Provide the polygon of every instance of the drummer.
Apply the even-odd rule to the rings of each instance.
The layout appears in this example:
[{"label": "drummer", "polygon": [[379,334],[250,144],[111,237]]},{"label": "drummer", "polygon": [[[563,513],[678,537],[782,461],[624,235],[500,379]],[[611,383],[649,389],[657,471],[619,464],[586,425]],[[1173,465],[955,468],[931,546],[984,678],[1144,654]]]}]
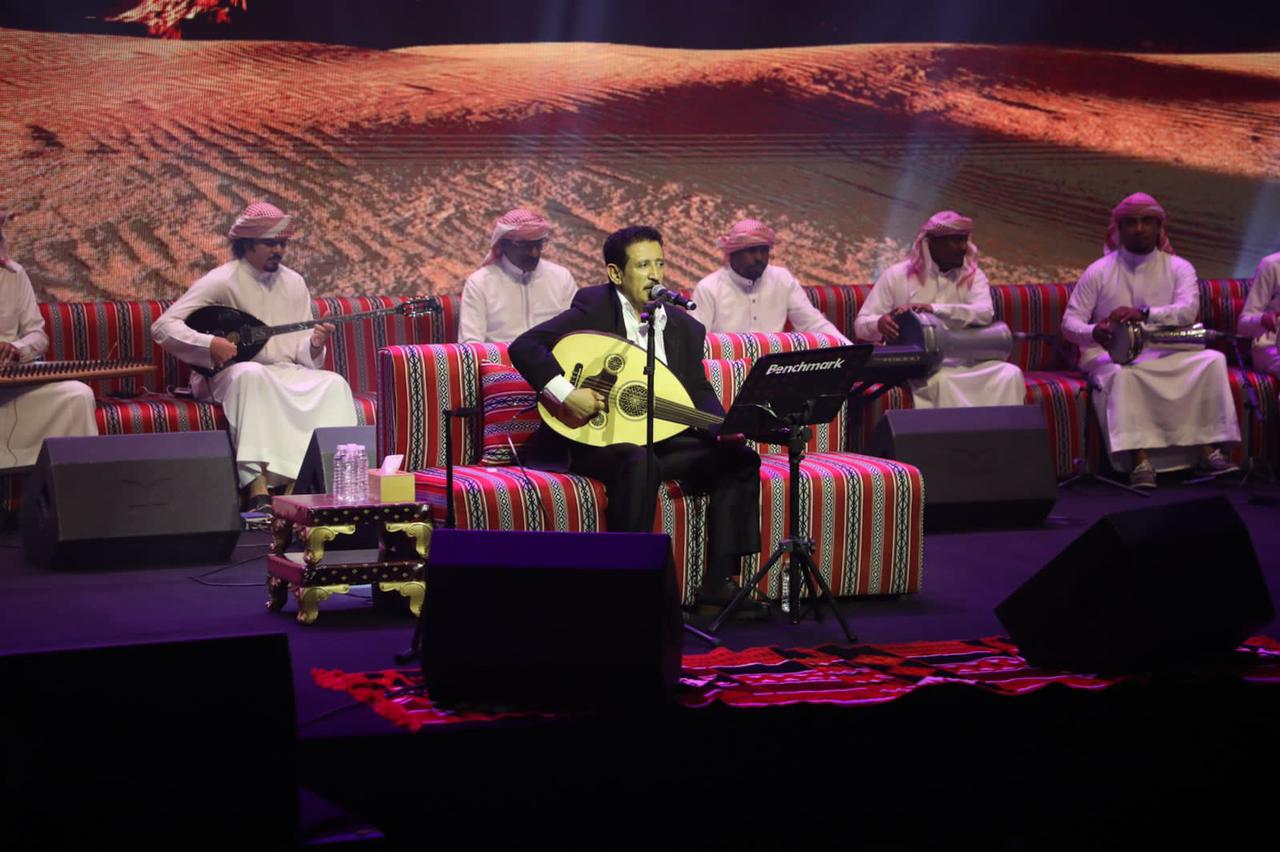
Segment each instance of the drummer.
[{"label": "drummer", "polygon": [[[973,221],[950,210],[938,212],[922,225],[906,259],[883,271],[855,320],[855,333],[860,339],[878,343],[895,343],[899,337],[899,321],[904,313],[914,312],[928,323],[929,316],[949,329],[991,325],[994,314],[987,278],[978,265],[979,250],[971,240]],[[937,372],[927,378],[910,380],[914,408],[1014,405],[1023,405],[1026,394],[1022,371],[1015,365],[1001,360],[970,361],[948,358]]]},{"label": "drummer", "polygon": [[1192,467],[1212,476],[1238,469],[1218,447],[1241,439],[1223,353],[1211,350],[1179,351],[1145,348],[1135,360],[1123,366],[1115,363],[1107,349],[1128,322],[1181,327],[1196,321],[1199,297],[1194,267],[1174,254],[1166,230],[1166,214],[1151,195],[1134,193],[1114,207],[1104,245],[1105,255],[1088,267],[1073,290],[1062,323],[1064,336],[1081,346],[1079,367],[1088,374],[1093,401],[1113,468],[1130,471],[1130,484],[1140,488],[1156,488],[1156,472]]}]

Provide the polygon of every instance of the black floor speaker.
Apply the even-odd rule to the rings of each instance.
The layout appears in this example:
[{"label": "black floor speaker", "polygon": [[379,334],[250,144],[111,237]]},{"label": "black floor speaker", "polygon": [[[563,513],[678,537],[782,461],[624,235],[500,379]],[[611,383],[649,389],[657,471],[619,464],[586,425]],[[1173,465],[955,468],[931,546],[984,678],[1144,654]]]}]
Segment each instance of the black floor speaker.
[{"label": "black floor speaker", "polygon": [[434,701],[498,701],[550,706],[641,706],[664,702],[672,695],[679,675],[682,631],[669,536],[661,534],[441,530],[433,532],[426,572],[427,594],[421,616],[422,667],[427,690]]},{"label": "black floor speaker", "polygon": [[295,709],[288,643],[282,634],[0,655],[0,681],[8,686],[0,706],[0,763],[4,770],[4,846],[10,849],[212,849],[297,849],[299,806]]},{"label": "black floor speaker", "polygon": [[24,488],[21,516],[22,535],[27,559],[37,566],[61,568],[120,568],[135,565],[183,562],[216,563],[228,559],[241,533],[236,476],[228,435],[223,431],[47,438]]},{"label": "black floor speaker", "polygon": [[996,614],[1026,659],[1037,665],[1085,671],[1118,672],[1150,670],[1176,666],[1199,656],[1230,651],[1267,624],[1276,615],[1246,526],[1226,498],[1217,497],[1105,515],[996,608]]},{"label": "black floor speaker", "polygon": [[898,460],[919,468],[923,475],[925,501],[924,518],[927,529],[980,526],[987,527],[1031,526],[1042,523],[1058,498],[1049,438],[1042,411],[1037,405],[958,408],[887,410],[876,426],[866,448],[866,454]]},{"label": "black floor speaker", "polygon": [[322,494],[331,492],[333,476],[333,459],[340,444],[352,443],[361,445],[367,448],[371,468],[380,464],[381,460],[376,458],[376,435],[374,426],[351,426],[347,427],[321,427],[314,430],[298,476],[295,482],[294,493],[305,494]]}]

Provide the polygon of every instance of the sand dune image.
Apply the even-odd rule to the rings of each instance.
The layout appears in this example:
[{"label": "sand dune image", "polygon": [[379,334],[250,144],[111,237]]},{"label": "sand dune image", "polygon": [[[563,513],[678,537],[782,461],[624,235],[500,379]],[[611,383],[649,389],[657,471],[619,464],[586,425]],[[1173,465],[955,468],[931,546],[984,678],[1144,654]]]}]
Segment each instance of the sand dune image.
[{"label": "sand dune image", "polygon": [[986,270],[994,282],[1073,279],[1098,253],[1110,206],[1129,192],[1145,188],[1166,203],[1175,247],[1206,276],[1245,274],[1280,238],[1265,226],[1280,166],[1280,56],[1144,56],[1054,49],[937,45],[865,45],[733,51],[693,51],[576,43],[421,47],[387,51],[299,42],[187,41],[0,30],[4,112],[0,116],[0,148],[10,179],[0,201],[16,214],[8,229],[10,244],[46,299],[172,297],[227,255],[223,234],[237,210],[257,197],[270,199],[299,215],[300,231],[286,259],[322,294],[453,292],[485,255],[492,218],[518,203],[544,210],[556,224],[547,254],[587,283],[601,279],[599,245],[610,229],[637,222],[657,224],[666,234],[670,279],[688,287],[720,262],[713,238],[741,215],[763,217],[781,234],[774,258],[808,284],[866,282],[903,255],[920,222],[936,209],[954,208],[975,216]]}]

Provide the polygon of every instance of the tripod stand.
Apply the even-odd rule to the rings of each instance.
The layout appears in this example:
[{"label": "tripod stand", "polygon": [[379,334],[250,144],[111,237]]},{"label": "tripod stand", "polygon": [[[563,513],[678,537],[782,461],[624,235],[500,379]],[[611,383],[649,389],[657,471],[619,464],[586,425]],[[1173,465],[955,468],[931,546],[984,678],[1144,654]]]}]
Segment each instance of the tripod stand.
[{"label": "tripod stand", "polygon": [[857,638],[836,606],[834,595],[812,559],[816,547],[813,539],[801,536],[800,497],[800,464],[804,457],[804,451],[812,434],[805,412],[796,412],[783,417],[786,424],[789,468],[789,507],[787,527],[789,535],[778,543],[770,557],[740,589],[735,597],[710,625],[709,632],[714,634],[733,614],[751,592],[781,558],[788,556],[786,571],[789,582],[788,601],[792,623],[797,625],[802,616],[799,597],[802,583],[809,594],[815,619],[821,621],[821,605],[828,606],[849,642],[856,642]]},{"label": "tripod stand", "polygon": [[857,639],[835,604],[834,595],[814,563],[815,542],[804,536],[800,511],[801,462],[813,433],[812,425],[831,421],[846,403],[849,389],[870,356],[872,348],[868,343],[819,350],[776,353],[759,358],[743,385],[722,427],[728,433],[741,433],[758,441],[788,445],[789,483],[788,537],[779,542],[771,555],[710,625],[709,632],[716,633],[779,560],[787,556],[788,602],[793,625],[801,620],[800,593],[802,585],[808,592],[816,619],[821,620],[821,605],[828,605],[850,643]]}]

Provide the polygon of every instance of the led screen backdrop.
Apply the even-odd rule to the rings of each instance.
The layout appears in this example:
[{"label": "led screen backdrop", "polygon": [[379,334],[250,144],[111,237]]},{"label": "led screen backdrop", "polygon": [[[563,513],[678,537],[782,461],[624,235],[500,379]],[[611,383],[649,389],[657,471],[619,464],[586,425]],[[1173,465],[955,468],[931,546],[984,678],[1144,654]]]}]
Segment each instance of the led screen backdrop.
[{"label": "led screen backdrop", "polygon": [[656,223],[667,236],[670,278],[688,287],[720,262],[713,238],[741,215],[760,217],[780,231],[774,258],[808,284],[866,282],[904,253],[920,222],[936,209],[953,208],[975,217],[984,266],[994,283],[1073,279],[1099,252],[1109,208],[1122,196],[1142,188],[1165,202],[1175,248],[1205,276],[1248,275],[1261,256],[1280,247],[1280,53],[1149,55],[1013,45],[873,44],[738,50],[669,49],[598,43],[470,44],[379,49],[299,41],[196,40],[0,29],[0,151],[6,175],[0,201],[17,215],[8,228],[9,245],[47,300],[172,297],[228,256],[223,233],[245,203],[263,197],[298,215],[301,229],[286,258],[320,294],[452,292],[485,256],[493,217],[518,204],[544,210],[556,224],[546,256],[569,267],[581,283],[601,280],[601,238],[626,223]]}]

